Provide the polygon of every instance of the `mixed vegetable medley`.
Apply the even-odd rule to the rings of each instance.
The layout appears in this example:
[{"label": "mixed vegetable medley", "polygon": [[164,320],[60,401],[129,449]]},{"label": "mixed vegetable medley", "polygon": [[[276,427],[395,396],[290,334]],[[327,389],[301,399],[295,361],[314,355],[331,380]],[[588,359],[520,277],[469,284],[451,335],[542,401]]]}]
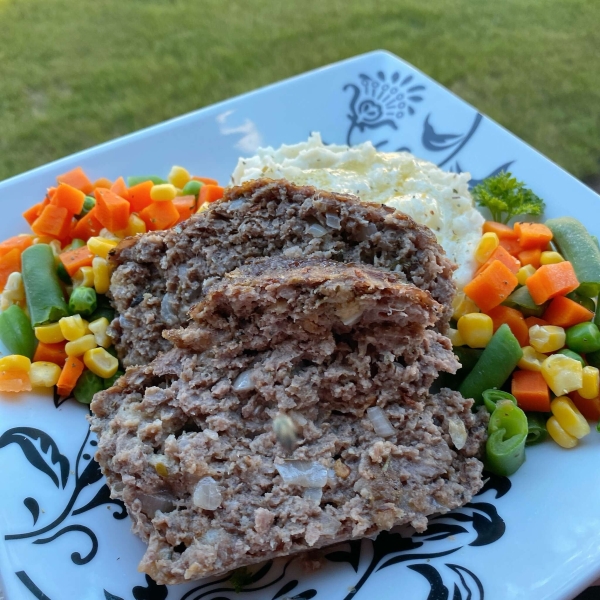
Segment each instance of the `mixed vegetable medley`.
[{"label": "mixed vegetable medley", "polygon": [[487,207],[498,221],[486,221],[476,255],[479,267],[473,278],[458,295],[453,306],[454,327],[450,331],[451,342],[463,368],[443,382],[490,410],[486,452],[488,469],[506,476],[514,473],[524,460],[524,445],[539,443],[548,435],[563,448],[572,448],[591,431],[587,420],[598,421],[600,417],[600,310],[596,310],[600,284],[600,249],[597,241],[578,220],[568,217],[551,219],[543,223],[516,222],[512,227],[506,224],[514,216],[525,213],[541,215],[544,203],[506,173],[502,173],[472,190],[479,205]]},{"label": "mixed vegetable medley", "polygon": [[[478,205],[489,209],[494,220],[485,222],[476,255],[479,269],[453,302],[453,326],[448,334],[462,366],[456,375],[443,376],[440,385],[457,389],[490,412],[486,450],[487,469],[506,476],[515,472],[525,459],[525,446],[543,441],[548,435],[563,448],[572,448],[591,431],[588,421],[600,421],[600,312],[597,307],[600,290],[600,246],[579,221],[565,216],[540,223],[524,222],[508,223],[519,215],[541,216],[544,202],[508,173],[499,173],[472,190]],[[22,392],[37,387],[55,387],[59,397],[74,396],[79,402],[89,404],[97,391],[109,388],[122,373],[108,329],[114,314],[106,297],[110,282],[109,252],[126,236],[170,228],[224,195],[216,180],[191,176],[185,168],[174,166],[166,179],[148,176],[90,181],[80,167],[58,177],[56,186],[48,189],[45,199],[22,213],[32,231],[0,242],[0,340],[12,354],[0,358],[0,392]]]},{"label": "mixed vegetable medley", "polygon": [[186,219],[223,195],[223,188],[213,179],[191,176],[185,168],[173,166],[166,181],[156,176],[129,177],[127,182],[121,177],[114,182],[103,178],[92,183],[80,167],[58,177],[56,187],[49,188],[44,199],[22,213],[31,228],[31,233],[18,235],[0,243],[0,340],[11,354],[0,358],[0,392],[30,391],[34,387],[56,387],[56,393],[63,398],[72,395],[80,402],[89,404],[96,392],[109,387],[122,373],[108,330],[114,314],[106,297],[110,282],[109,252],[125,237],[148,231],[167,229]]}]

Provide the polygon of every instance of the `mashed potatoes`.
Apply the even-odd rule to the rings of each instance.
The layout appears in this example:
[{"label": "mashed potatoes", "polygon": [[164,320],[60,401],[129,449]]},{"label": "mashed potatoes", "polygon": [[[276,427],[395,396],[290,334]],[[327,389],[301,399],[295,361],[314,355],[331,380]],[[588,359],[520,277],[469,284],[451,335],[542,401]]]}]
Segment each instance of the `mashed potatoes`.
[{"label": "mashed potatoes", "polygon": [[232,175],[235,184],[260,177],[283,178],[300,185],[310,185],[330,191],[355,194],[365,201],[385,204],[408,214],[418,222],[431,228],[448,255],[459,267],[455,274],[458,286],[462,288],[472,277],[475,268],[474,251],[481,237],[481,230],[484,219],[474,207],[467,185],[471,175],[445,172],[433,164],[419,159],[408,153],[380,153],[369,142],[352,147],[340,145],[324,145],[319,134],[313,134],[306,142],[274,149],[270,147],[259,149],[256,155],[247,159],[240,159]]}]

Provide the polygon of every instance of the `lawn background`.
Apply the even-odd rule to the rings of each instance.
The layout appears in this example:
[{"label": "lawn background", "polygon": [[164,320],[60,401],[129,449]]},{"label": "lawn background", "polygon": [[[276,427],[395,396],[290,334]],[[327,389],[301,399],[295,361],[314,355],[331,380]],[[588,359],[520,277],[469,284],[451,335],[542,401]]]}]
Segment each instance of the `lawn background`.
[{"label": "lawn background", "polygon": [[374,49],[385,48],[415,65],[585,181],[600,184],[600,0],[591,0],[305,0],[0,0],[0,180],[82,149],[243,92],[316,67]]}]

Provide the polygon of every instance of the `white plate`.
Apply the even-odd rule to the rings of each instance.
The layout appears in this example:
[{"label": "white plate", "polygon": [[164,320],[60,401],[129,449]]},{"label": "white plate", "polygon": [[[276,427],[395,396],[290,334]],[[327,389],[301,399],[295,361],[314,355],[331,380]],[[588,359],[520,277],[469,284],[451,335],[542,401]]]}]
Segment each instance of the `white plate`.
[{"label": "white plate", "polygon": [[[308,575],[296,559],[279,560],[253,569],[253,581],[237,595],[227,578],[166,588],[155,584],[135,569],[144,548],[130,530],[122,508],[110,499],[92,457],[95,443],[88,435],[85,408],[70,400],[56,408],[51,397],[32,395],[0,399],[0,451],[2,470],[0,481],[0,572],[8,600],[39,598],[55,600],[150,600],[301,599],[452,600],[568,599],[600,574],[600,471],[597,461],[600,435],[590,434],[576,450],[565,451],[550,443],[528,450],[527,462],[511,480],[497,479],[467,507],[437,521],[423,536],[411,538],[397,533],[329,549],[322,570]],[[165,173],[176,163],[226,183],[239,155],[252,155],[258,146],[304,141],[311,131],[321,131],[324,141],[351,144],[370,139],[382,150],[406,149],[447,169],[470,171],[476,180],[507,167],[547,201],[547,217],[568,214],[583,220],[594,234],[599,235],[598,196],[544,157],[405,62],[386,52],[374,52],[297,77],[110,142],[0,183],[0,239],[27,230],[19,213],[41,198],[56,175],[80,164],[92,177]]]}]

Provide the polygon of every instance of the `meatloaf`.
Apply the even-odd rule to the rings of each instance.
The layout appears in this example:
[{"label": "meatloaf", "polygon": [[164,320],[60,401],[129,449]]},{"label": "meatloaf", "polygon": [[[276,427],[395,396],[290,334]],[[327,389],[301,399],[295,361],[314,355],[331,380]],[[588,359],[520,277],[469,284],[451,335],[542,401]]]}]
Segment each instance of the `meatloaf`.
[{"label": "meatloaf", "polygon": [[139,568],[160,583],[181,583],[280,556],[374,534],[408,522],[421,532],[427,525],[427,516],[463,505],[480,489],[482,464],[477,458],[485,433],[484,417],[471,412],[472,401],[446,389],[434,396],[428,392],[439,371],[455,371],[457,364],[448,339],[434,329],[445,310],[429,293],[403,281],[403,275],[360,264],[345,264],[318,258],[293,260],[281,256],[250,262],[208,286],[202,299],[192,310],[188,326],[164,333],[175,347],[146,365],[129,368],[113,387],[96,395],[92,403],[91,429],[99,435],[97,458],[115,497],[123,500],[133,521],[133,529],[149,544]]},{"label": "meatloaf", "polygon": [[187,321],[187,312],[201,297],[205,280],[222,276],[253,258],[282,254],[291,258],[314,256],[345,262],[369,264],[398,273],[402,279],[428,291],[445,308],[438,324],[443,331],[451,315],[450,303],[456,290],[451,276],[455,266],[446,257],[432,232],[401,213],[381,205],[362,203],[357,197],[297,186],[283,180],[262,180],[249,182],[226,190],[223,200],[211,204],[207,210],[169,230],[149,233],[124,240],[113,253],[112,260],[115,266],[110,289],[111,299],[118,314],[110,330],[123,365],[145,364],[172,346],[162,335],[162,330],[179,326]]}]

